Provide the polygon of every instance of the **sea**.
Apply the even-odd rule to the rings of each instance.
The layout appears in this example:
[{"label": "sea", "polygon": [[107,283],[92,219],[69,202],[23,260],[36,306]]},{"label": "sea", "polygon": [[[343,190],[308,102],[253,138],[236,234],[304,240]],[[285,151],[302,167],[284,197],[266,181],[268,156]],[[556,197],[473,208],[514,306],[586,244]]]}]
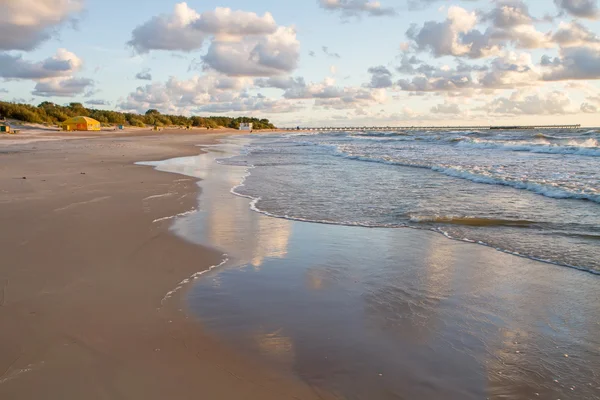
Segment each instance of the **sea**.
[{"label": "sea", "polygon": [[303,381],[322,399],[382,400],[413,399],[453,400],[480,399],[600,399],[600,151],[598,130],[505,131],[291,132],[221,137],[199,155],[146,164],[165,171],[201,178],[197,208],[174,219],[171,231],[188,241],[213,248],[223,253],[223,262],[182,282],[175,290],[185,292],[186,312],[200,321],[203,327],[243,355]]},{"label": "sea", "polygon": [[243,184],[235,189],[235,193],[252,198],[254,210],[273,216],[303,221],[368,227],[431,229],[452,239],[476,243],[517,255],[600,274],[600,129],[576,130],[521,130],[425,131],[413,130],[390,132],[365,131],[359,132],[304,133],[275,135],[254,140],[245,150],[245,154],[226,162],[252,167],[251,172]]}]

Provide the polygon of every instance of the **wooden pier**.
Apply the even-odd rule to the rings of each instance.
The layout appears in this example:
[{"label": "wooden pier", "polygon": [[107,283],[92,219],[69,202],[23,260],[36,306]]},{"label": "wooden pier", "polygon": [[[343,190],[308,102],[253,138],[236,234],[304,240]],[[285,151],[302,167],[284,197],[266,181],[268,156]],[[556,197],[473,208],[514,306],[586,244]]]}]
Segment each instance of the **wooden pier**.
[{"label": "wooden pier", "polygon": [[471,130],[527,130],[550,129],[580,129],[582,125],[578,124],[576,125],[546,125],[524,126],[400,126],[394,127],[390,126],[382,127],[373,126],[355,127],[328,127],[306,128],[302,127],[290,128],[280,128],[281,130],[290,131],[307,131],[324,132],[363,131],[378,131],[382,132],[391,131],[430,130],[458,131]]}]

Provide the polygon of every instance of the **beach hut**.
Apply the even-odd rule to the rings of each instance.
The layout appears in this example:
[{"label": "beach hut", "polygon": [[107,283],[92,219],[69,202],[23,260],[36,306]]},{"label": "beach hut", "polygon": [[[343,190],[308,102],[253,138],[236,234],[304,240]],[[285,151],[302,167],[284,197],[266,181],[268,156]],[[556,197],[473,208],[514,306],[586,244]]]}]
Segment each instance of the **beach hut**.
[{"label": "beach hut", "polygon": [[252,131],[253,127],[253,124],[251,123],[240,123],[239,128],[240,131]]},{"label": "beach hut", "polygon": [[9,125],[1,123],[0,124],[0,132],[3,133],[7,133],[7,134],[11,133],[11,129]]},{"label": "beach hut", "polygon": [[78,116],[69,119],[63,122],[62,126],[64,131],[101,131],[101,124],[96,120],[88,117]]}]

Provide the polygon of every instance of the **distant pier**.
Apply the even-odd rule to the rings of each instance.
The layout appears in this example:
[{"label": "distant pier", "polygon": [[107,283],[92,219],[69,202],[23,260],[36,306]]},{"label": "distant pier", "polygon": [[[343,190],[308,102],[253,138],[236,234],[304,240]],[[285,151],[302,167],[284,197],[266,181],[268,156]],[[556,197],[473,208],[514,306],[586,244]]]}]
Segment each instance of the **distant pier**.
[{"label": "distant pier", "polygon": [[394,131],[417,130],[526,130],[549,129],[581,129],[580,123],[575,125],[546,125],[524,126],[398,126],[394,127],[390,126],[382,127],[373,126],[355,127],[326,127],[306,128],[302,127],[290,128],[280,128],[281,130],[290,131],[302,130],[303,131],[375,131]]}]

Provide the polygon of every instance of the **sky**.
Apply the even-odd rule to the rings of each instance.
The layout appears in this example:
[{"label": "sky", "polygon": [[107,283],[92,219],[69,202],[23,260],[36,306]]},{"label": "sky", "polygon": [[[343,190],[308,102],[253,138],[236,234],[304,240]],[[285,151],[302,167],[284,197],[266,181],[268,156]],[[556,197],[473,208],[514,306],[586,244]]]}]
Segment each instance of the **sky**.
[{"label": "sky", "polygon": [[142,113],[151,108],[170,114],[245,116],[268,118],[278,126],[365,126],[539,124],[579,124],[600,127],[600,0],[233,0],[229,1],[195,0],[180,2],[165,0],[0,0],[0,100],[38,104],[45,100],[61,104],[80,102],[88,107]]}]

